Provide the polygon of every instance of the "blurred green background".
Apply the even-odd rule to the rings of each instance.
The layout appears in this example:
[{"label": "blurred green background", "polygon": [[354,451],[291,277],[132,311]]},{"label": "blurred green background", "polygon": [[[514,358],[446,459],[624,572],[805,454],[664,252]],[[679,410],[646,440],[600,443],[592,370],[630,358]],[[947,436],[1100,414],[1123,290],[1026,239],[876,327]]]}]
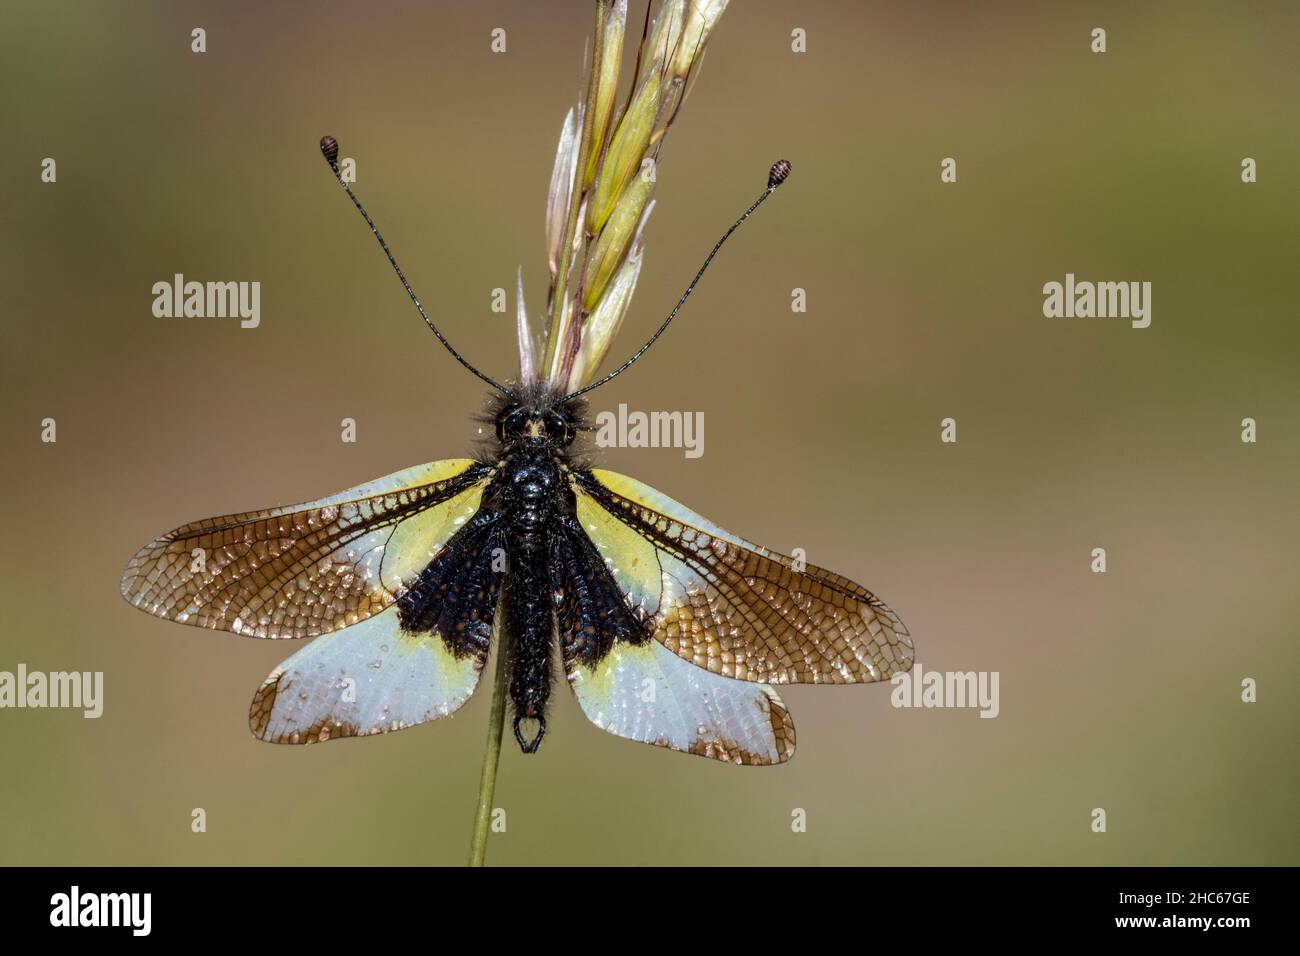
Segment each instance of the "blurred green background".
[{"label": "blurred green background", "polygon": [[[705,412],[705,456],[668,449],[609,450],[603,464],[636,475],[742,535],[850,575],[882,595],[911,627],[924,668],[1001,672],[1001,715],[892,709],[889,686],[783,689],[800,734],[796,760],[780,769],[739,769],[623,741],[589,726],[561,686],[546,747],[533,759],[505,751],[497,799],[509,829],[491,840],[488,863],[743,864],[1297,864],[1297,426],[1295,262],[1300,205],[1295,5],[844,3],[735,0],[715,36],[702,76],[664,150],[642,281],[617,353],[629,351],[660,320],[716,236],[756,192],[776,157],[793,161],[793,178],[726,250],[671,334],[593,406]],[[97,722],[68,711],[0,710],[0,863],[461,864],[466,854],[489,697],[483,692],[452,719],[380,738],[304,748],[266,746],[249,736],[245,713],[254,688],[296,646],[180,627],[135,612],[117,594],[123,563],[146,540],[189,519],[318,497],[411,464],[470,452],[484,389],[438,349],[320,159],[316,141],[328,131],[358,163],[358,190],[452,341],[494,375],[513,373],[513,319],[490,311],[492,288],[512,288],[519,263],[534,311],[545,299],[543,211],[554,148],[592,22],[588,3],[9,3],[0,16],[0,99],[4,114],[3,531],[1,669],[104,671],[106,712]],[[1152,281],[1153,324],[1042,318],[1042,285],[1069,272],[1088,279]],[[191,279],[261,281],[262,326],[242,331],[235,320],[153,318],[151,285],[178,272]],[[1091,548],[1108,549],[1109,573],[1089,573]],[[959,443],[939,444],[939,421],[957,419]],[[1109,53],[1089,52],[1092,27],[1107,28]],[[1258,445],[1238,440],[1244,416],[1259,421]],[[1239,702],[1241,678],[1258,680],[1259,703]],[[940,184],[939,162],[957,158],[958,183]],[[358,420],[358,443],[339,442],[341,418]],[[1108,810],[1108,833],[1089,832],[1091,808]],[[58,444],[39,442],[44,417],[58,420]],[[1259,161],[1258,184],[1239,181],[1245,156]],[[492,28],[507,29],[508,53],[489,52]],[[40,182],[42,158],[57,159],[58,183]],[[808,313],[791,313],[792,288],[807,289]],[[195,26],[207,29],[207,54],[189,52]],[[207,810],[207,834],[190,832],[193,807]],[[792,28],[807,30],[807,53],[790,52]],[[792,809],[807,810],[807,833],[791,833]]]}]

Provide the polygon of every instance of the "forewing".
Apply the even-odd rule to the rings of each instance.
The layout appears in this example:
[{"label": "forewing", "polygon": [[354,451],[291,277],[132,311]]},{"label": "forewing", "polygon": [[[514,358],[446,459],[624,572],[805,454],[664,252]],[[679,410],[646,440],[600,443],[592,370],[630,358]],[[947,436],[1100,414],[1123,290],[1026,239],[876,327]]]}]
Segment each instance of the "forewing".
[{"label": "forewing", "polygon": [[392,607],[346,630],[321,636],[290,657],[272,672],[255,695],[250,712],[250,727],[255,735],[268,742],[300,744],[393,731],[446,716],[460,707],[475,691],[487,652],[455,654],[438,633],[411,634],[400,626],[398,607]]},{"label": "forewing", "polygon": [[899,618],[871,592],[842,576],[808,564],[797,569],[795,560],[740,539],[645,484],[614,472],[597,470],[574,474],[578,521],[605,558],[618,584],[634,606],[654,620],[654,637],[676,655],[718,675],[762,683],[858,683],[884,680],[913,666],[913,641]]},{"label": "forewing", "polygon": [[141,549],[130,561],[120,582],[124,598],[144,611],[169,620],[263,638],[304,638],[329,633],[381,614],[415,580],[456,531],[477,512],[484,487],[493,470],[470,459],[454,459],[413,467],[318,501],[287,507],[207,519],[180,527]]}]

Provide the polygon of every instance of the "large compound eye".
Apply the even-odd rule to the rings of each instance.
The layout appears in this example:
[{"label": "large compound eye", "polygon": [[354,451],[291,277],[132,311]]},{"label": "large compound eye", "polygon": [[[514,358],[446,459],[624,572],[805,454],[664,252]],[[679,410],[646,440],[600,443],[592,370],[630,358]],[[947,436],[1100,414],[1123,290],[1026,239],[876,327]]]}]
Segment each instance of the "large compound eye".
[{"label": "large compound eye", "polygon": [[497,419],[496,430],[498,440],[504,442],[511,436],[517,434],[522,428],[528,416],[522,407],[515,406],[504,411]]},{"label": "large compound eye", "polygon": [[575,434],[568,420],[564,416],[552,411],[547,413],[545,420],[545,425],[548,435],[554,440],[566,446],[573,442]]}]

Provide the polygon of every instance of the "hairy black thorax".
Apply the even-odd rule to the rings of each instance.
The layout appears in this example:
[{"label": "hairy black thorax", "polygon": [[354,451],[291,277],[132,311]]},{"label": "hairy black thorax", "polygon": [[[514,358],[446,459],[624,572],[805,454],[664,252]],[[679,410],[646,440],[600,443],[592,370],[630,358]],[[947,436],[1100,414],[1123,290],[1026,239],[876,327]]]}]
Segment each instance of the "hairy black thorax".
[{"label": "hairy black thorax", "polygon": [[566,668],[579,663],[594,667],[619,639],[639,643],[650,638],[648,622],[629,605],[601,555],[578,522],[573,482],[587,473],[572,451],[585,427],[585,404],[536,387],[495,399],[483,419],[494,435],[476,473],[491,473],[478,510],[451,538],[398,601],[402,628],[412,633],[436,632],[454,654],[486,656],[498,610],[505,616],[496,632],[504,643],[498,652],[506,653],[515,736],[523,752],[535,753],[546,731],[546,708],[551,694],[555,633],[562,635],[558,651]]}]

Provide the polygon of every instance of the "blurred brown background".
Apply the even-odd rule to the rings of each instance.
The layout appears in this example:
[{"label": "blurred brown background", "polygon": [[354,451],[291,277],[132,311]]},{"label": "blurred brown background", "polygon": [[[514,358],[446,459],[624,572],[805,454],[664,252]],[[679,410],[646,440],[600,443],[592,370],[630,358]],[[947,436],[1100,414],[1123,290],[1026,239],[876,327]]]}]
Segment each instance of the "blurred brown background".
[{"label": "blurred brown background", "polygon": [[[705,456],[687,461],[679,450],[611,450],[603,464],[636,475],[742,535],[853,576],[883,596],[911,627],[924,668],[1001,672],[1001,715],[892,709],[889,686],[783,690],[800,732],[797,758],[781,769],[738,769],[622,741],[589,726],[560,687],[550,737],[536,759],[505,751],[498,794],[509,832],[492,838],[489,863],[965,863],[1296,864],[1297,425],[1295,267],[1300,209],[1296,7],[1284,4],[1113,4],[1086,11],[1031,4],[802,3],[735,0],[664,154],[640,289],[617,353],[629,351],[660,320],[717,235],[760,187],[772,159],[792,159],[793,178],[726,250],[671,334],[594,405],[705,412]],[[103,670],[106,712],[97,722],[68,711],[0,710],[0,863],[461,863],[465,860],[489,697],[482,693],[453,719],[373,740],[291,749],[254,741],[244,716],[254,688],[295,647],[184,628],[139,614],[117,596],[121,566],[144,541],[189,519],[317,497],[412,464],[470,452],[483,388],[437,347],[323,164],[316,143],[328,131],[358,163],[358,190],[452,341],[494,375],[513,373],[513,320],[488,308],[522,262],[531,307],[544,300],[543,210],[552,157],[591,24],[588,3],[305,4],[9,2],[0,16],[0,99],[5,125],[3,416],[4,604],[0,670]],[[1083,279],[1152,281],[1153,323],[1043,319],[1041,286],[1069,271]],[[262,323],[153,317],[151,285],[180,271],[189,279],[261,281]],[[939,421],[957,418],[959,444],[940,445]],[[1108,549],[1109,573],[1089,573],[1091,548]],[[1259,703],[1239,702],[1241,678],[1258,679]],[[1107,28],[1109,53],[1089,52],[1092,27]],[[1259,421],[1258,445],[1238,440],[1244,416]],[[1091,808],[1108,810],[1109,833],[1090,833]],[[939,183],[944,156],[958,159],[958,183]],[[342,417],[358,420],[359,442],[339,442]],[[488,51],[493,27],[507,29],[508,53]],[[1259,161],[1259,183],[1240,183],[1245,156]],[[207,29],[207,54],[189,52],[193,27]],[[58,420],[58,444],[39,441],[44,417]],[[808,313],[791,314],[792,288],[807,289]],[[807,30],[808,53],[790,53],[792,28]],[[208,833],[190,833],[193,807],[207,810]],[[56,185],[38,178],[45,156],[58,160]],[[808,811],[808,833],[790,832],[794,807]]]}]

